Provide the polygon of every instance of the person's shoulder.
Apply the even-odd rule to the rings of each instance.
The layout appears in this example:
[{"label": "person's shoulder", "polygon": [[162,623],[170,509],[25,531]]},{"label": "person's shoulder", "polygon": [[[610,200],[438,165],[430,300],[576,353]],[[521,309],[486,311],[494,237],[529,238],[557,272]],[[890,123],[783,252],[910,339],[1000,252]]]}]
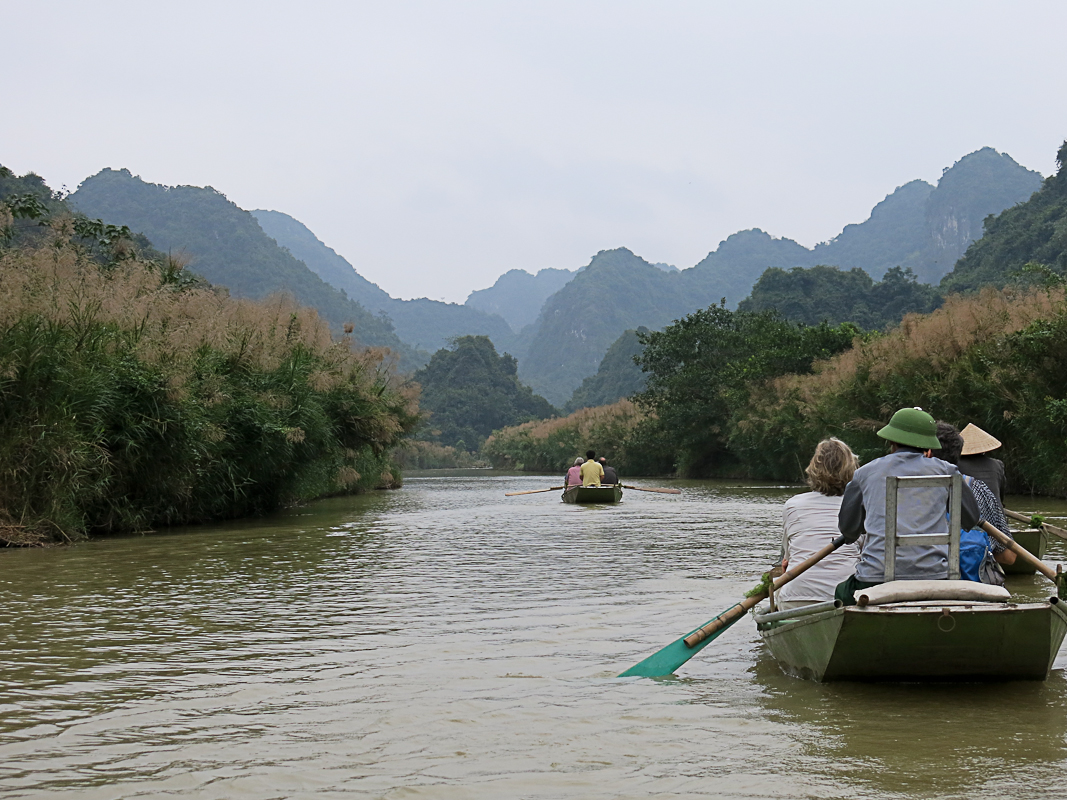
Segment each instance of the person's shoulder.
[{"label": "person's shoulder", "polygon": [[785,508],[798,508],[810,506],[840,505],[841,500],[841,496],[831,496],[815,491],[810,491],[790,497],[785,504]]}]

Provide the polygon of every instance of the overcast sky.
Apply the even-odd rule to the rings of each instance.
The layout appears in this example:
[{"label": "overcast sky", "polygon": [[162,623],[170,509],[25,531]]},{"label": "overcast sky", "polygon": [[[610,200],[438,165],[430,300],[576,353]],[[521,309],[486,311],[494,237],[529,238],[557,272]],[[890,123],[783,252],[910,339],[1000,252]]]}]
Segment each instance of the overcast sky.
[{"label": "overcast sky", "polygon": [[508,269],[578,268],[600,249],[626,246],[647,259],[689,268],[736,230],[756,227],[812,246],[862,218],[893,188],[917,177],[936,183],[944,167],[987,144],[1048,176],[1067,132],[1065,2],[562,2],[329,2],[2,2],[3,50],[8,77],[0,105],[0,163],[70,189],[104,167],[125,168],[153,183],[211,185],[242,207],[275,209],[293,215],[395,297],[427,296],[460,302]]}]

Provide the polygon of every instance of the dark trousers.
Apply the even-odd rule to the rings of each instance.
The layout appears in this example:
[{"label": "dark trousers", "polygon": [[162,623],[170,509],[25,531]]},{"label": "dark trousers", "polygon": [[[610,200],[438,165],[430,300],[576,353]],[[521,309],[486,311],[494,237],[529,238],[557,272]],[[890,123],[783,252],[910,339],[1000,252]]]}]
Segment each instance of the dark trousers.
[{"label": "dark trousers", "polygon": [[859,580],[854,574],[836,587],[835,594],[835,599],[840,601],[846,606],[856,605],[855,592],[864,589],[879,585],[882,581],[874,582],[867,582]]}]

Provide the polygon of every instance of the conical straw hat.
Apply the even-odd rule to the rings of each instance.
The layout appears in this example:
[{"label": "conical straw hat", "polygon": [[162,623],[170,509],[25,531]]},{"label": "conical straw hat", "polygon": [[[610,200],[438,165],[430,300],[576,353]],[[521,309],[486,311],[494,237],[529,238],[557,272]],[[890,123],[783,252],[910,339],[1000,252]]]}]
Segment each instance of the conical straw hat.
[{"label": "conical straw hat", "polygon": [[960,433],[964,443],[961,455],[965,456],[986,453],[1001,447],[1002,443],[994,437],[970,422]]}]

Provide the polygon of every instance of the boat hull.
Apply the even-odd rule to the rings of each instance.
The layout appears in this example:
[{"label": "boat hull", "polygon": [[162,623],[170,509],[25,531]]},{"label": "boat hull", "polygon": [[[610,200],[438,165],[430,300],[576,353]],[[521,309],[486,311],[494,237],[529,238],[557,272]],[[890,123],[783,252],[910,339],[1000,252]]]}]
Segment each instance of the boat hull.
[{"label": "boat hull", "polygon": [[1067,630],[1067,616],[1057,603],[1012,604],[947,602],[943,601],[840,608],[797,620],[759,625],[762,638],[773,656],[787,673],[819,681],[993,681],[1046,679]]},{"label": "boat hull", "polygon": [[[1039,559],[1044,557],[1048,542],[1048,535],[1046,531],[1038,529],[1028,529],[1012,532],[1013,537],[1017,543]],[[1011,565],[1002,565],[1006,574],[1036,574],[1036,568],[1032,566],[1021,558],[1017,558],[1015,563]]]},{"label": "boat hull", "polygon": [[566,490],[563,494],[563,501],[567,503],[580,504],[610,504],[619,502],[622,497],[622,487],[618,485],[606,485],[597,487],[573,487]]}]

